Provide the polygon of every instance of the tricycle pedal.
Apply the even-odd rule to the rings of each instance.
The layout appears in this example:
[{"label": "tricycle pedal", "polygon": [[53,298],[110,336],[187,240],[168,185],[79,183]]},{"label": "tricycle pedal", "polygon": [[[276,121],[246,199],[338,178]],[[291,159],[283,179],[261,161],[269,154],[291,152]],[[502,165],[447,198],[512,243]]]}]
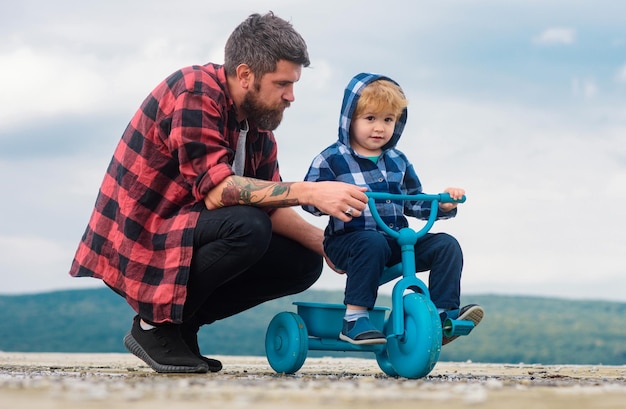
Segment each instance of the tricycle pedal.
[{"label": "tricycle pedal", "polygon": [[454,320],[449,318],[444,321],[443,327],[443,334],[445,337],[462,336],[468,335],[473,329],[475,325],[472,321],[466,320]]}]

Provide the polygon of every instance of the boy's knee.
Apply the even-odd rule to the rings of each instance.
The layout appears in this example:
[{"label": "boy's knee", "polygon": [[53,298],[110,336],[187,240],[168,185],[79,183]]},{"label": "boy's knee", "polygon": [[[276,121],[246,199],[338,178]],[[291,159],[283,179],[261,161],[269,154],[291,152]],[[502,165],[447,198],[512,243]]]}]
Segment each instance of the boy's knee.
[{"label": "boy's knee", "polygon": [[365,257],[381,257],[386,260],[391,254],[391,250],[388,244],[386,237],[378,231],[365,231],[355,237],[354,243],[354,249],[353,253],[361,253],[358,255]]},{"label": "boy's knee", "polygon": [[437,233],[438,238],[440,242],[440,244],[455,250],[461,251],[461,249],[460,244],[456,238],[451,235],[447,233]]},{"label": "boy's knee", "polygon": [[450,260],[457,260],[462,263],[463,258],[463,254],[462,249],[457,239],[449,234],[445,233],[434,233],[430,240],[430,248],[437,254]]}]

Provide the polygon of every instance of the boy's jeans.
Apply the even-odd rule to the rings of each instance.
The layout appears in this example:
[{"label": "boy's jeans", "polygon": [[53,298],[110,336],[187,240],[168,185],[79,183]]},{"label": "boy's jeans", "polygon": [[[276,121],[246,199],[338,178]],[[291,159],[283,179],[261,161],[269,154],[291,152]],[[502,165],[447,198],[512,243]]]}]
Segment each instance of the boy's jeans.
[{"label": "boy's jeans", "polygon": [[[326,238],[324,245],[326,253],[335,266],[347,272],[344,303],[371,308],[375,305],[380,279],[384,268],[399,263],[401,259],[401,250],[395,239],[389,237],[377,231],[366,230],[353,232]],[[448,309],[460,308],[460,282],[463,265],[463,255],[459,244],[455,238],[445,233],[429,233],[419,239],[415,246],[415,261],[417,273],[430,270],[428,286],[431,298],[437,308]]]}]

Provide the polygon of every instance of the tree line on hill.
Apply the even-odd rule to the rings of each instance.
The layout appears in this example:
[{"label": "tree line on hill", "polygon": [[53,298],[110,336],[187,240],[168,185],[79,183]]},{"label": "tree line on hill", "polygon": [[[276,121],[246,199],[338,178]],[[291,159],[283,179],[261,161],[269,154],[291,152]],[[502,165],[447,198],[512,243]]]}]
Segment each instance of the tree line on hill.
[{"label": "tree line on hill", "polygon": [[[626,326],[623,318],[626,314],[626,303],[498,295],[466,295],[463,303],[478,303],[486,309],[485,319],[469,336],[460,338],[442,349],[439,361],[466,361],[492,363],[626,365]],[[0,296],[0,306],[5,318],[0,321],[0,352],[84,352],[89,353],[126,352],[122,344],[123,335],[129,330],[134,313],[122,298],[106,288],[98,289],[61,291],[29,295]],[[339,291],[309,290],[301,294],[272,301],[238,315],[202,328],[199,334],[200,349],[207,355],[242,355],[265,356],[264,341],[267,327],[273,316],[282,311],[296,311],[293,301],[342,303],[343,294]],[[309,351],[308,356],[354,356],[374,358],[373,354],[320,351]],[[390,296],[380,295],[378,305],[391,306]]]}]

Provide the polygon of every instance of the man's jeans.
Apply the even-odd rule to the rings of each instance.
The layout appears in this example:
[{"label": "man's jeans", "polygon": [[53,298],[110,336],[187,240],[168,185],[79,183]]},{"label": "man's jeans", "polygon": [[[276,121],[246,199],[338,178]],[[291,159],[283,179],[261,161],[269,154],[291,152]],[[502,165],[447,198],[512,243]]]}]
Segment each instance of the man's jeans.
[{"label": "man's jeans", "polygon": [[187,297],[184,309],[184,323],[198,327],[236,314],[269,300],[301,292],[308,288],[319,278],[323,266],[322,257],[294,241],[273,233],[270,219],[267,213],[260,209],[250,206],[232,206],[211,210],[202,210],[194,235],[194,251],[187,288]]}]

